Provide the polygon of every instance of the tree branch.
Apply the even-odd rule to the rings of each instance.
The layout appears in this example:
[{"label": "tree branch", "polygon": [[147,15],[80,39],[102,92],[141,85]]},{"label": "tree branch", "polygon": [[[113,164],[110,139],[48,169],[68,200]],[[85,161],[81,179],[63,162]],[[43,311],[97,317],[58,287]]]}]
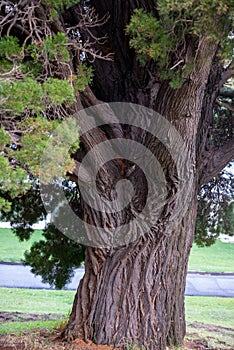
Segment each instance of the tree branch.
[{"label": "tree branch", "polygon": [[233,159],[234,159],[234,138],[232,138],[226,143],[222,146],[213,150],[211,150],[207,156],[207,158],[204,166],[200,176],[200,182],[199,180],[200,185],[206,184],[208,182],[213,178],[218,175],[227,164]]},{"label": "tree branch", "polygon": [[[81,164],[80,162],[76,161],[75,160],[76,167],[73,172],[68,171],[66,174],[68,177],[69,175],[69,180],[74,182],[79,183],[80,180],[82,182],[86,184],[93,182],[90,180],[92,180],[90,175],[87,169],[83,166],[82,170],[79,171]],[[78,175],[78,171],[79,173],[79,178]]]},{"label": "tree branch", "polygon": [[233,76],[234,72],[233,68],[229,67],[223,70],[221,78],[219,84],[219,85],[221,89],[223,85]]},{"label": "tree branch", "polygon": [[221,107],[223,107],[227,109],[232,112],[234,112],[234,107],[230,106],[229,104],[220,102],[217,98],[215,102],[215,103]]},{"label": "tree branch", "polygon": [[232,88],[225,86],[221,88],[220,91],[219,96],[223,97],[234,98],[234,90]]}]

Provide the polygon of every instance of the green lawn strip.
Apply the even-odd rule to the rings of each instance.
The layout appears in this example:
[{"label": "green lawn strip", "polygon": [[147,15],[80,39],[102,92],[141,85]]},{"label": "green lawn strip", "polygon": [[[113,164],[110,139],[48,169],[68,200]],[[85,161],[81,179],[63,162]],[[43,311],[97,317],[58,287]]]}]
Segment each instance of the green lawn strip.
[{"label": "green lawn strip", "polygon": [[197,322],[201,323],[206,324],[216,325],[229,328],[234,328],[234,319],[233,315],[234,305],[234,298],[205,297],[187,296],[185,299],[185,306],[187,325],[193,322]]},{"label": "green lawn strip", "polygon": [[13,334],[19,334],[19,335],[23,332],[32,330],[33,329],[46,329],[51,330],[59,326],[59,322],[61,322],[61,320],[53,320],[43,321],[37,320],[39,321],[19,322],[0,322],[0,335]]},{"label": "green lawn strip", "polygon": [[209,247],[204,247],[200,248],[195,244],[193,245],[190,256],[189,261],[189,270],[192,271],[217,272],[225,272],[234,273],[233,257],[234,259],[234,244],[230,243],[224,243],[219,240],[217,240],[215,244]]},{"label": "green lawn strip", "polygon": [[187,324],[186,331],[186,340],[200,339],[202,344],[206,340],[209,349],[234,349],[234,342],[233,338],[234,330],[234,320],[233,316],[234,304],[234,298],[203,297],[186,296],[185,299],[186,323]]},{"label": "green lawn strip", "polygon": [[75,291],[45,290],[24,289],[14,288],[6,288],[0,287],[0,311],[14,311],[30,313],[54,313],[68,315],[71,310],[75,293]]},{"label": "green lawn strip", "polygon": [[[234,256],[234,244],[228,243],[224,243],[219,240],[215,244],[210,247],[206,247],[200,248],[195,244],[193,245],[189,261],[189,270],[192,271],[217,272],[227,272],[231,273],[234,272],[234,268],[232,263]],[[20,262],[24,255],[25,250],[29,250],[33,242],[38,240],[43,239],[42,231],[36,229],[29,241],[25,241],[21,242],[18,239],[13,233],[11,229],[0,229],[0,261],[16,262]]]},{"label": "green lawn strip", "polygon": [[[2,288],[0,290],[0,311],[33,313],[36,314],[47,314],[51,313],[60,315],[63,314],[65,318],[67,318],[71,310],[74,297],[75,291],[40,290],[9,288]],[[44,321],[40,320],[23,322],[11,322],[13,321],[5,322],[0,322],[0,334],[19,334],[24,331],[39,328],[53,329],[58,326],[62,322],[61,318],[57,320],[48,320]]]},{"label": "green lawn strip", "polygon": [[[0,288],[0,311],[34,313],[34,314],[51,313],[64,314],[66,316],[70,313],[75,293],[75,291],[39,290],[7,288]],[[197,333],[206,332],[206,325],[214,325],[219,327],[234,328],[233,310],[234,308],[234,298],[202,297],[186,297],[185,299],[186,321],[187,319],[188,331],[194,328],[189,325],[196,323],[200,325],[197,329],[196,327]],[[12,333],[34,328],[45,328],[49,327],[53,328],[58,321],[41,321],[19,322],[7,322],[0,324],[0,334],[5,334],[11,329]],[[202,328],[204,324],[204,330]]]},{"label": "green lawn strip", "polygon": [[223,349],[228,350],[226,349],[232,350],[234,349],[233,330],[234,329],[229,329],[223,328],[219,326],[214,326],[198,323],[187,324],[186,330],[187,330],[185,339],[189,341],[189,340],[196,339],[200,339],[202,344],[205,340],[206,341],[209,349]]},{"label": "green lawn strip", "polygon": [[31,246],[34,241],[38,241],[42,239],[43,239],[42,232],[41,230],[35,230],[29,240],[21,242],[16,236],[11,229],[0,229],[0,261],[9,262],[19,262],[23,259],[25,251],[30,249]]}]

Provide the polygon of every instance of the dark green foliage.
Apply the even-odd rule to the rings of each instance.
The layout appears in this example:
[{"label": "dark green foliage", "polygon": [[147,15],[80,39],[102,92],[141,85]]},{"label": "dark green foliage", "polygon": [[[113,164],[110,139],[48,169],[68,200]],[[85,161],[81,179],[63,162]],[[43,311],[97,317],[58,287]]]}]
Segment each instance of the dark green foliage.
[{"label": "dark green foliage", "polygon": [[56,60],[66,62],[68,62],[70,58],[69,56],[69,52],[67,48],[68,40],[64,33],[57,33],[59,34],[55,34],[51,37],[46,37],[43,41],[42,43],[36,43],[36,42],[30,45],[29,46],[27,51],[31,56],[35,61],[38,57],[42,56],[46,60]]},{"label": "dark green foliage", "polygon": [[44,105],[42,107],[43,92],[41,84],[29,77],[24,78],[26,79],[15,81],[14,83],[6,81],[7,82],[2,82],[1,86],[2,92],[2,97],[6,100],[2,107],[3,110],[11,112],[13,114],[22,114],[25,110],[25,109],[29,110],[33,110],[35,112],[39,111],[45,108]]},{"label": "dark green foliage", "polygon": [[85,85],[87,84],[91,84],[93,75],[93,70],[85,64],[82,64],[79,68],[76,76],[73,77],[74,86],[75,92],[82,91],[86,90],[85,89]]},{"label": "dark green foliage", "polygon": [[[198,197],[198,213],[196,225],[195,239],[198,245],[202,246],[206,245],[210,245],[214,243],[216,238],[221,234],[234,235],[234,188],[233,165],[233,161],[221,174],[203,187]],[[228,84],[221,88],[216,104],[214,106],[214,118],[211,132],[210,141],[213,147],[220,147],[233,137],[234,124],[233,111],[234,106],[232,97],[233,91],[233,80],[231,79]],[[232,165],[232,171],[228,170]]]},{"label": "dark green foliage", "polygon": [[[26,170],[19,167],[14,167],[14,162],[12,167],[10,164],[13,163],[5,157],[3,151],[0,154],[0,176],[1,180],[0,185],[0,210],[9,211],[11,206],[11,200],[16,197],[26,192],[30,187],[29,182],[26,182],[27,174]],[[1,150],[1,144],[0,146],[0,152]]]},{"label": "dark green foliage", "polygon": [[[68,281],[72,278],[74,268],[79,267],[84,260],[85,247],[76,243],[63,234],[50,222],[43,231],[43,235],[45,239],[34,243],[30,250],[25,253],[24,264],[32,266],[32,272],[42,276],[43,281],[55,286],[57,288],[63,288]],[[27,193],[20,197],[12,200],[11,210],[7,212],[2,210],[1,220],[10,221],[14,232],[20,240],[28,240],[33,232],[32,225],[40,220],[45,220],[47,214],[41,199],[40,192],[40,187],[38,183],[32,187]],[[75,212],[79,215],[79,196],[77,190],[66,180],[63,184],[67,199]],[[52,195],[56,195],[56,185]],[[48,200],[53,201],[48,194]],[[48,190],[48,193],[52,192]]]},{"label": "dark green foliage", "polygon": [[[56,78],[49,77],[45,79],[41,78],[43,61],[55,60],[65,62],[69,61],[69,53],[67,49],[68,38],[62,33],[58,33],[51,38],[45,38],[41,44],[31,44],[27,47],[20,47],[17,38],[9,36],[3,37],[0,41],[0,56],[4,58],[1,62],[2,69],[6,75],[7,69],[13,69],[12,63],[14,62],[14,71],[7,76],[5,80],[2,78],[1,87],[1,91],[2,101],[1,108],[3,112],[8,112],[14,114],[23,114],[26,110],[35,113],[46,111],[46,108],[60,106],[66,101],[67,105],[71,105],[75,100],[75,92],[73,87],[69,80],[65,80]],[[83,84],[87,83],[83,78],[80,87],[83,88]],[[17,66],[14,61],[17,57]],[[21,74],[20,80],[16,77]],[[26,62],[23,55],[27,57]]]},{"label": "dark green foliage", "polygon": [[2,210],[2,219],[5,221],[10,221],[14,232],[16,234],[20,241],[27,240],[30,238],[30,235],[33,231],[32,225],[36,223],[41,220],[45,220],[47,214],[46,212],[40,196],[40,189],[39,184],[35,184],[23,195],[19,197],[12,198],[11,205],[11,209],[7,212]]},{"label": "dark green foliage", "polygon": [[56,20],[59,18],[60,14],[60,12],[70,8],[70,7],[79,3],[79,0],[42,0],[42,4],[43,4],[46,6],[47,10],[49,13],[49,18],[52,20]]},{"label": "dark green foliage", "polygon": [[19,58],[22,54],[22,47],[20,46],[18,38],[10,36],[6,36],[2,38],[0,42],[0,56],[1,58],[6,57],[9,59]]},{"label": "dark green foliage", "polygon": [[234,12],[234,6],[233,1],[227,0],[220,1],[218,0],[160,0],[156,2],[157,17],[151,13],[147,13],[142,9],[136,9],[126,30],[127,33],[130,37],[130,46],[136,50],[140,62],[144,64],[151,59],[158,63],[159,71],[159,76],[163,79],[168,79],[172,88],[176,89],[180,87],[188,75],[188,72],[193,68],[193,64],[192,60],[186,61],[181,58],[181,52],[187,40],[199,41],[199,37],[206,35],[206,39],[211,41],[209,43],[219,42],[222,48],[221,53],[222,57],[227,60],[233,57],[233,33],[231,33],[231,23]]},{"label": "dark green foliage", "polygon": [[62,288],[74,276],[73,269],[79,267],[84,260],[84,256],[85,248],[71,240],[58,231],[56,227],[52,224],[49,224],[43,232],[45,239],[34,243],[30,251],[25,253],[25,264],[32,266],[32,272],[43,277],[42,278],[43,282],[47,282],[51,285],[55,285],[56,288]]},{"label": "dark green foliage", "polygon": [[233,134],[234,126],[234,101],[233,97],[225,96],[225,91],[234,93],[234,89],[228,88],[228,85],[221,89],[221,93],[217,100],[219,102],[214,105],[214,123],[211,138],[212,145],[218,147],[224,144],[228,140],[234,137],[234,132]]},{"label": "dark green foliage", "polygon": [[37,77],[41,76],[43,70],[43,66],[41,62],[34,60],[29,56],[24,59],[23,60],[21,64],[22,73],[28,76],[30,76],[34,78],[39,78]]},{"label": "dark green foliage", "polygon": [[60,106],[65,100],[68,106],[75,102],[74,91],[69,81],[57,79],[58,78],[48,78],[46,82],[43,85],[44,97],[49,105],[53,107],[58,106]]},{"label": "dark green foliage", "polygon": [[71,7],[71,6],[76,4],[79,3],[79,0],[45,0],[47,1],[43,0],[43,1],[47,6],[51,6],[51,8],[56,9],[65,10],[67,8]]},{"label": "dark green foliage", "polygon": [[126,30],[127,34],[131,37],[130,41],[130,45],[135,49],[139,56],[139,60],[143,63],[149,58],[156,60],[162,65],[162,64],[166,65],[168,61],[168,52],[172,49],[175,44],[172,40],[168,40],[168,37],[166,31],[161,22],[156,20],[152,14],[145,13],[142,9],[136,9]]},{"label": "dark green foliage", "polygon": [[198,197],[198,214],[196,223],[195,238],[196,243],[200,246],[208,246],[214,243],[217,237],[221,234],[234,235],[234,181],[233,174],[227,171],[223,171],[218,178],[214,178],[211,182],[202,187],[201,191]]},{"label": "dark green foliage", "polygon": [[0,59],[0,74],[5,73],[6,73],[12,70],[13,66],[11,62],[8,60],[4,58],[2,59]]},{"label": "dark green foliage", "polygon": [[[86,85],[90,83],[92,78],[92,70],[84,65],[79,67],[77,75],[68,75],[67,79],[48,76],[49,65],[54,66],[55,71],[59,72],[58,67],[59,64],[66,65],[70,60],[70,54],[68,50],[68,39],[64,33],[59,33],[46,37],[40,42],[34,42],[28,45],[20,46],[19,41],[16,37],[8,36],[3,37],[0,41],[0,59],[1,97],[1,103],[0,108],[3,113],[10,113],[16,115],[21,115],[26,112],[35,113],[46,112],[48,108],[58,107],[65,103],[68,106],[75,102],[75,96],[79,91],[83,91]],[[54,72],[54,75],[59,74]]]}]

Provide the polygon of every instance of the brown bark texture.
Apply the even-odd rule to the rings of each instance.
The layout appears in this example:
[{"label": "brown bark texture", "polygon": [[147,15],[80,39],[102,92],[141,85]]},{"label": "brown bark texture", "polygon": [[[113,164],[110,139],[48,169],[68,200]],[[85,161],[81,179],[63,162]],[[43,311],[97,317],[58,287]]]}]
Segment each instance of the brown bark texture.
[{"label": "brown bark texture", "polygon": [[[69,322],[64,334],[68,339],[77,337],[90,338],[98,344],[112,344],[125,346],[129,344],[141,345],[146,349],[164,349],[169,345],[180,345],[183,341],[185,333],[184,296],[188,259],[193,239],[195,224],[197,201],[196,197],[201,185],[217,173],[233,156],[233,143],[214,156],[215,162],[223,164],[210,164],[208,148],[209,140],[209,126],[212,121],[212,107],[217,96],[224,71],[214,59],[217,47],[203,37],[198,43],[188,41],[185,56],[196,54],[195,65],[186,82],[177,90],[172,89],[167,82],[152,78],[157,67],[151,62],[143,68],[139,66],[135,55],[128,45],[128,39],[124,33],[124,29],[129,20],[132,9],[138,6],[138,1],[91,1],[100,16],[109,13],[110,19],[105,26],[105,34],[109,35],[105,46],[115,53],[114,61],[94,61],[95,73],[92,91],[87,90],[81,98],[84,104],[89,105],[94,92],[97,98],[96,103],[100,100],[107,102],[132,102],[151,108],[164,116],[176,129],[180,134],[187,147],[190,162],[191,186],[187,189],[189,193],[186,201],[182,203],[184,211],[177,215],[177,209],[183,199],[177,189],[177,179],[175,175],[175,167],[169,154],[161,144],[141,129],[119,125],[100,129],[103,139],[118,137],[133,139],[149,148],[158,159],[165,173],[168,187],[168,200],[164,207],[160,217],[156,219],[150,231],[141,235],[137,240],[117,248],[86,248],[85,274],[78,288]],[[83,209],[85,221],[96,226],[118,225],[127,222],[134,212],[144,206],[147,195],[147,185],[140,170],[128,171],[132,166],[131,162],[114,160],[105,165],[99,175],[98,186],[104,197],[112,200],[112,187],[124,177],[134,183],[136,196],[128,210],[112,214],[97,213],[83,202]],[[86,135],[83,140],[85,152],[92,148],[98,140]],[[145,10],[155,11],[151,1],[144,1]],[[156,196],[152,202],[152,213],[157,201]],[[99,35],[103,28],[97,28],[94,35]]]}]

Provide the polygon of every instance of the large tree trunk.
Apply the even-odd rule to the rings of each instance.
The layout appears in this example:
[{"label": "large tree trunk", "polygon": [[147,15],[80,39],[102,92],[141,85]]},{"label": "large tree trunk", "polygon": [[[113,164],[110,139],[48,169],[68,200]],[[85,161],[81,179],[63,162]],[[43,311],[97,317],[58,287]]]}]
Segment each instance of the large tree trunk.
[{"label": "large tree trunk", "polygon": [[183,219],[173,232],[161,232],[143,237],[127,247],[118,249],[110,255],[101,249],[87,248],[85,264],[86,268],[85,275],[80,284],[76,296],[67,331],[67,336],[76,337],[90,338],[98,344],[142,344],[148,349],[164,349],[169,344],[178,345],[182,343],[185,333],[184,295],[188,258],[193,239],[194,225],[196,214],[196,202],[194,198],[189,205]]},{"label": "large tree trunk", "polygon": [[[188,258],[193,239],[196,214],[196,197],[198,189],[198,175],[196,171],[196,145],[197,131],[201,115],[204,87],[208,79],[210,63],[212,55],[208,55],[209,50],[206,42],[201,42],[200,47],[207,58],[206,64],[198,65],[192,82],[184,85],[176,91],[165,85],[161,87],[154,107],[161,112],[180,133],[186,145],[191,166],[187,169],[192,185],[187,188],[187,200],[183,203],[183,193],[177,192],[177,178],[170,175],[175,173],[174,165],[168,152],[160,145],[142,132],[138,133],[136,128],[129,128],[129,136],[144,144],[152,150],[159,160],[167,177],[169,199],[160,217],[162,224],[156,221],[150,231],[128,245],[113,249],[87,248],[85,264],[85,275],[78,288],[69,322],[64,334],[68,338],[82,337],[91,339],[98,344],[112,344],[116,345],[130,343],[144,345],[146,349],[165,349],[167,345],[178,345],[182,343],[185,333],[184,296]],[[111,162],[108,169],[101,174],[101,183],[104,188],[105,193],[110,193],[110,187],[123,177]],[[83,203],[86,218],[86,222],[103,225],[107,220],[107,215],[98,215]],[[139,172],[133,177],[129,176],[129,180],[135,180],[134,186],[140,194],[140,201],[144,202],[144,189],[145,183],[141,181],[143,175]],[[152,205],[152,213],[157,201],[156,195]],[[184,208],[177,215],[178,206]],[[127,219],[122,217],[117,222]],[[108,223],[112,222],[109,216]]]},{"label": "large tree trunk", "polygon": [[[187,42],[186,55],[188,60],[196,56],[194,68],[181,88],[173,90],[166,81],[160,82],[152,77],[158,68],[151,62],[143,68],[139,67],[135,56],[129,48],[124,31],[132,9],[138,5],[138,1],[127,1],[128,6],[122,1],[101,1],[92,1],[100,17],[109,11],[111,19],[104,28],[109,37],[105,46],[117,54],[113,62],[95,62],[95,75],[93,89],[97,97],[103,101],[124,101],[137,103],[149,107],[162,114],[180,133],[186,146],[191,166],[188,170],[192,185],[187,189],[187,200],[183,202],[181,195],[177,193],[177,179],[173,176],[175,169],[169,153],[162,146],[134,127],[119,131],[117,137],[129,137],[150,148],[160,161],[167,178],[169,199],[161,215],[161,227],[156,219],[150,231],[127,245],[114,249],[87,248],[85,263],[85,274],[78,288],[69,322],[64,334],[68,339],[77,337],[90,338],[98,344],[135,344],[144,345],[146,349],[165,349],[167,345],[178,345],[182,343],[185,333],[184,296],[188,259],[193,239],[195,225],[197,201],[196,197],[201,183],[201,174],[205,172],[203,158],[208,137],[207,126],[211,117],[210,112],[219,87],[217,83],[220,79],[211,68],[216,48],[204,38],[195,43],[191,41]],[[100,176],[100,187],[109,197],[111,186],[124,177],[119,162],[110,162]],[[125,222],[126,216],[122,217],[97,214],[83,203],[85,222],[102,226]],[[137,202],[144,205],[146,191],[142,173],[138,172],[133,176],[126,177],[134,181],[134,185],[140,197]],[[100,131],[104,139],[117,136],[105,128]],[[90,90],[83,94],[84,105],[90,105]],[[84,136],[83,143],[86,152],[95,145],[89,140],[87,148],[87,140]],[[146,9],[154,11],[151,1],[145,1]],[[183,204],[183,210],[177,215],[178,206]],[[156,196],[151,206],[156,205]],[[130,163],[126,163],[127,169]],[[211,79],[208,83],[209,74]]]}]

